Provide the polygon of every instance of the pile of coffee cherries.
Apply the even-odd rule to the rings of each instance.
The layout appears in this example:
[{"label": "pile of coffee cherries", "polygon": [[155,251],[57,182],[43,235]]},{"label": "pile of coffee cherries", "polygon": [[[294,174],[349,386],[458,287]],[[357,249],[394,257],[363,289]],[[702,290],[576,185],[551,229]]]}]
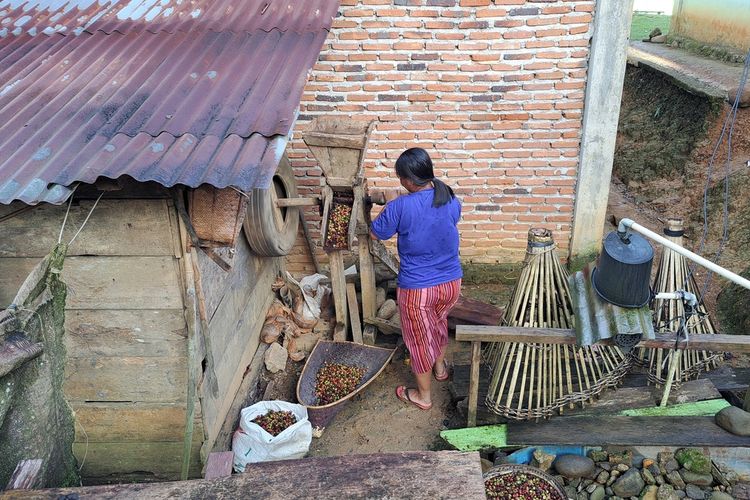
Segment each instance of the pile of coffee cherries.
[{"label": "pile of coffee cherries", "polygon": [[541,500],[565,500],[553,486],[547,481],[539,477],[521,472],[510,472],[510,473],[494,476],[485,480],[485,488],[487,499],[508,500],[526,500],[530,499]]},{"label": "pile of coffee cherries", "polygon": [[273,436],[277,436],[286,429],[297,422],[295,415],[289,411],[276,411],[272,410],[264,415],[257,416],[253,421]]},{"label": "pile of coffee cherries", "polygon": [[357,386],[362,380],[365,374],[366,370],[361,367],[354,366],[337,363],[325,363],[316,375],[315,390],[316,397],[318,398],[318,405],[326,405],[339,400],[354,391]]},{"label": "pile of coffee cherries", "polygon": [[346,249],[348,246],[348,229],[352,211],[352,207],[345,204],[334,202],[329,213],[326,240],[325,245],[327,248],[340,249]]}]

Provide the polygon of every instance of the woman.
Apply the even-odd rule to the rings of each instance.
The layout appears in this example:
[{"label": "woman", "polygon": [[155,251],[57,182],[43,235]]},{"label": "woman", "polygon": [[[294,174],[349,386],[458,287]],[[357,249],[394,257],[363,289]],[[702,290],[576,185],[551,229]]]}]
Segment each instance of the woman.
[{"label": "woman", "polygon": [[424,410],[432,408],[431,393],[431,376],[440,382],[448,379],[448,366],[444,357],[448,338],[447,315],[459,298],[462,272],[459,256],[459,237],[457,226],[461,212],[461,205],[450,187],[434,177],[432,161],[424,149],[412,148],[403,152],[396,162],[395,169],[401,184],[409,193],[398,197],[387,203],[385,208],[372,224],[371,237],[385,241],[397,233],[400,263],[397,294],[403,338],[411,357],[411,365],[416,381],[416,388],[396,387],[397,398]]}]

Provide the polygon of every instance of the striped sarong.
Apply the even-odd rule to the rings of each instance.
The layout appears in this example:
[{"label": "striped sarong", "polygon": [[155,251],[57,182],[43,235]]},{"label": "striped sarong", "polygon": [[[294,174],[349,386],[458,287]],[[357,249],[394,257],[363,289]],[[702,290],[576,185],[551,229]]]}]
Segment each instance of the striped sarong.
[{"label": "striped sarong", "polygon": [[461,278],[449,282],[427,288],[417,289],[406,289],[398,288],[397,295],[403,339],[409,351],[411,359],[411,368],[414,373],[425,373],[431,371],[436,360],[448,343],[448,313],[458,300],[461,286]]}]

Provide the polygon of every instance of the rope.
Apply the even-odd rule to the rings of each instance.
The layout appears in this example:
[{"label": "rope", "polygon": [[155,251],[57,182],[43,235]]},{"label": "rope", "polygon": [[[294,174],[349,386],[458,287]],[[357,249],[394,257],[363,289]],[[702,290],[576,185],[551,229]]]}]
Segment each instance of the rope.
[{"label": "rope", "polygon": [[[727,158],[725,164],[725,171],[723,195],[722,228],[722,237],[713,260],[717,265],[729,236],[729,177],[732,154],[732,142],[737,113],[741,96],[750,76],[750,52],[749,50],[744,62],[743,72],[731,108],[723,124],[720,136],[715,145],[709,162],[706,182],[704,187],[702,212],[703,220],[703,229],[697,254],[702,254],[708,232],[708,194],[711,183],[714,163],[720,147],[727,135]],[[702,305],[703,299],[710,290],[714,273],[709,271],[698,295]],[[691,276],[693,273],[693,266],[689,266]]]},{"label": "rope", "polygon": [[84,220],[81,226],[70,241],[69,240],[68,246],[72,245],[72,244],[77,237],[85,226],[89,219],[93,213],[100,200],[104,194],[103,191],[96,200],[94,204],[90,210],[87,216]]}]

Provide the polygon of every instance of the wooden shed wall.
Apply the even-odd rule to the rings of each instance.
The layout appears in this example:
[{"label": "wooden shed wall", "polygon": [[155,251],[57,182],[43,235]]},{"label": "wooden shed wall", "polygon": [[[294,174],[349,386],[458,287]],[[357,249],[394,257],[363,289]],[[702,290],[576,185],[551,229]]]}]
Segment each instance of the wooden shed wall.
[{"label": "wooden shed wall", "polygon": [[[182,461],[187,385],[187,334],[183,301],[184,286],[180,263],[182,252],[176,213],[171,201],[163,199],[141,200],[101,200],[83,230],[70,248],[62,275],[68,287],[66,310],[66,342],[68,359],[64,389],[76,416],[76,440],[74,450],[85,478],[128,479],[130,472],[149,471],[158,479],[178,479]],[[41,204],[0,223],[0,306],[7,307],[28,272],[57,242],[66,207]],[[62,240],[69,241],[93,206],[93,200],[73,204]],[[199,449],[204,437],[200,407],[196,413],[190,476],[200,475]],[[18,203],[0,207],[0,217],[26,206]]]},{"label": "wooden shed wall", "polygon": [[[223,439],[216,443],[226,418],[235,419],[236,415],[228,415],[233,403],[238,396],[237,392],[258,348],[260,335],[266,312],[274,297],[271,286],[278,275],[282,265],[283,258],[259,257],[252,253],[243,234],[238,239],[233,257],[229,260],[232,264],[232,271],[225,272],[202,252],[197,252],[198,272],[202,286],[209,332],[207,346],[214,360],[214,371],[204,373],[204,378],[215,378],[219,389],[214,395],[207,380],[202,383],[200,392],[206,438],[202,452],[203,457],[215,449],[221,449],[225,444]],[[225,250],[222,255],[226,258],[230,255]]]}]

